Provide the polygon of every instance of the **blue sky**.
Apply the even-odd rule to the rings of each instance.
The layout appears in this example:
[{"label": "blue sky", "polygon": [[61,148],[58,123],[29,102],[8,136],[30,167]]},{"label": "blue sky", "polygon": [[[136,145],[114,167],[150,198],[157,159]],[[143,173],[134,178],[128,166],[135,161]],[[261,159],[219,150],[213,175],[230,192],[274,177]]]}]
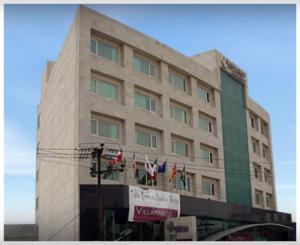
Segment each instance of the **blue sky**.
[{"label": "blue sky", "polygon": [[[226,56],[247,71],[249,95],[270,113],[272,126],[273,152],[275,168],[278,210],[292,213],[295,221],[296,193],[296,187],[295,122],[295,88],[295,34],[295,5],[281,5],[276,5],[86,5],[126,24],[156,39],[188,56],[216,48]],[[4,20],[5,67],[4,88],[5,156],[5,211],[5,223],[34,223],[35,189],[35,175],[36,115],[40,94],[40,78],[47,60],[55,60],[58,55],[75,15],[77,5],[5,5]]]}]

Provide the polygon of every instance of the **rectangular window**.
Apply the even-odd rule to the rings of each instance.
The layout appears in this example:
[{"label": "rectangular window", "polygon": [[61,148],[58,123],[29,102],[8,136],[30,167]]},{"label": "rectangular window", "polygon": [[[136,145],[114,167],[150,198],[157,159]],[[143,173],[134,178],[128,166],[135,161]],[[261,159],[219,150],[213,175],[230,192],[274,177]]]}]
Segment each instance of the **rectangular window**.
[{"label": "rectangular window", "polygon": [[186,90],[186,80],[180,76],[172,72],[169,72],[169,82],[173,87],[183,91],[185,92]]},{"label": "rectangular window", "polygon": [[90,51],[95,54],[97,54],[97,40],[93,39],[91,39],[90,46]]},{"label": "rectangular window", "polygon": [[[97,120],[97,135],[99,136],[108,137],[114,139],[119,139],[118,126],[117,124],[110,122],[99,120]],[[96,120],[92,120],[92,125],[91,129],[93,130],[93,121],[95,121]]]},{"label": "rectangular window", "polygon": [[272,208],[272,195],[267,193],[266,194],[266,206],[270,208]]},{"label": "rectangular window", "polygon": [[171,105],[170,110],[171,118],[173,118],[175,120],[180,121],[186,124],[187,124],[187,112],[184,110],[174,105]]},{"label": "rectangular window", "polygon": [[202,190],[203,194],[211,195],[215,195],[215,187],[213,183],[207,181],[203,181],[202,184]]},{"label": "rectangular window", "polygon": [[266,169],[264,169],[264,178],[266,183],[271,184],[271,174],[270,170]]},{"label": "rectangular window", "polygon": [[198,97],[203,101],[207,103],[210,103],[210,97],[209,92],[200,87],[198,87]]},{"label": "rectangular window", "polygon": [[147,60],[142,58],[135,55],[134,54],[133,63],[133,68],[137,71],[141,72],[149,76],[155,77],[156,72],[156,68],[155,64],[154,64]]},{"label": "rectangular window", "polygon": [[[110,171],[108,172],[103,173],[105,174],[101,174],[101,178],[104,179],[109,180],[118,181],[119,177],[119,173],[115,171]],[[107,166],[109,165],[107,163],[103,163],[102,165],[101,163],[101,170],[104,171],[108,170]]]},{"label": "rectangular window", "polygon": [[201,148],[200,150],[201,154],[201,159],[204,161],[202,162],[207,162],[208,164],[209,160],[209,151],[206,149]]},{"label": "rectangular window", "polygon": [[207,119],[201,116],[199,116],[199,128],[200,128],[208,132],[212,132],[212,123]]},{"label": "rectangular window", "polygon": [[157,136],[153,134],[146,132],[138,130],[136,130],[136,144],[137,144],[153,148],[156,148],[157,146]]},{"label": "rectangular window", "polygon": [[179,155],[188,156],[188,144],[181,142],[180,142],[176,140],[172,140],[172,152],[177,154]]},{"label": "rectangular window", "polygon": [[97,86],[98,82],[97,79],[91,78],[90,85],[90,91],[95,94],[97,94],[98,88],[97,90]]},{"label": "rectangular window", "polygon": [[263,150],[263,158],[268,159],[268,147],[265,145],[264,144],[262,148],[263,148],[262,152]]},{"label": "rectangular window", "polygon": [[115,61],[113,62],[118,62],[118,48],[117,48],[110,44],[101,40],[102,41],[98,41],[98,55],[110,60]]},{"label": "rectangular window", "polygon": [[94,78],[91,78],[90,83],[90,91],[95,94],[108,98],[112,100],[117,100],[118,98],[118,86],[115,84],[110,83],[103,80],[99,80]]},{"label": "rectangular window", "polygon": [[138,168],[137,171],[137,179],[136,177],[137,184],[144,185],[155,186],[157,185],[157,181],[155,181],[149,178],[149,174],[143,169],[142,168]]},{"label": "rectangular window", "polygon": [[97,135],[97,120],[93,120],[92,118],[91,123],[91,134]]},{"label": "rectangular window", "polygon": [[179,172],[173,181],[173,189],[180,190],[184,190],[190,192],[191,190],[191,185],[190,187],[191,181],[191,180],[189,176],[186,176],[185,179],[185,185],[184,187],[184,183],[180,177],[181,175],[181,173]]},{"label": "rectangular window", "polygon": [[255,196],[255,201],[257,205],[261,205],[261,203],[260,194],[256,193]]},{"label": "rectangular window", "polygon": [[140,93],[135,92],[135,106],[142,108],[143,108],[149,111],[154,112],[156,111],[156,100],[150,97],[151,96],[144,95]]},{"label": "rectangular window", "polygon": [[98,80],[98,94],[105,97],[113,100],[117,100],[118,96],[118,86],[114,84],[112,84],[102,80]]}]

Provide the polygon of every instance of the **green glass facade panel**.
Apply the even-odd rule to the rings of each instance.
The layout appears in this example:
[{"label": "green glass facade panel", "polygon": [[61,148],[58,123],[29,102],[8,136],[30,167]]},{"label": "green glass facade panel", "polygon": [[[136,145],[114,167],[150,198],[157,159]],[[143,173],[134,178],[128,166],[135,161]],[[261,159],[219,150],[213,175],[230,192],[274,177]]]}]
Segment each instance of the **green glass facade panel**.
[{"label": "green glass facade panel", "polygon": [[252,207],[250,170],[249,162],[248,143],[247,128],[246,115],[246,111],[244,93],[244,85],[229,75],[229,74],[221,70],[221,99],[222,121],[223,136],[224,158],[225,178],[227,203],[233,203],[240,204]]}]

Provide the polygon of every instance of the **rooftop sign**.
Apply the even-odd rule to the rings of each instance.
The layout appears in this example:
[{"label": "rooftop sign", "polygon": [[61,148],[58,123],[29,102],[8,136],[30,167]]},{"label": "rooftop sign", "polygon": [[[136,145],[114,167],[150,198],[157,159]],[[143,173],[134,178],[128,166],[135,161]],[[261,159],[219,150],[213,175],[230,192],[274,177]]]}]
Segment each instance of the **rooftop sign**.
[{"label": "rooftop sign", "polygon": [[246,73],[243,71],[236,65],[228,59],[223,57],[221,61],[221,68],[222,68],[226,71],[232,76],[236,79],[243,83],[246,83]]}]

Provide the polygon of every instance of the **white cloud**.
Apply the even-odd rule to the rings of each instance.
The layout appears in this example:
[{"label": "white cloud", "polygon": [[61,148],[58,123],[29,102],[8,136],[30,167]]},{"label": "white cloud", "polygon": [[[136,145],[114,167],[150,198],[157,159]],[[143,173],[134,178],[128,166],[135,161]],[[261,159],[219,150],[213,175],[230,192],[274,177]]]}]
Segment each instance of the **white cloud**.
[{"label": "white cloud", "polygon": [[24,175],[35,176],[35,144],[34,140],[31,135],[26,134],[25,130],[17,123],[13,121],[6,119],[5,122],[5,146],[4,144],[5,150],[5,174],[10,175]]}]

